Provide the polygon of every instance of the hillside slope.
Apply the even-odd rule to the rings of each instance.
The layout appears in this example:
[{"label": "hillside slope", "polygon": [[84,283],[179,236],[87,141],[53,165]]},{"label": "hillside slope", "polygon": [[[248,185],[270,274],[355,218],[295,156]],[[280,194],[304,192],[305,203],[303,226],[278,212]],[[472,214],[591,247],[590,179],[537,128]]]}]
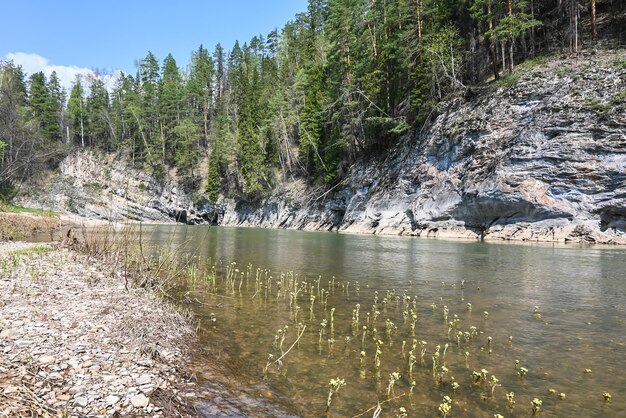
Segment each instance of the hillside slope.
[{"label": "hillside slope", "polygon": [[330,192],[314,191],[297,182],[285,186],[271,198],[259,205],[230,201],[223,224],[306,229],[321,229],[365,233],[547,241],[582,241],[626,244],[626,54],[622,51],[554,61],[522,70],[518,81],[510,88],[487,88],[469,100],[443,104],[435,121],[421,133],[410,138],[389,153],[385,160],[363,160],[353,166],[347,179]]},{"label": "hillside slope", "polygon": [[[224,211],[219,224],[246,226],[438,237],[613,243],[626,244],[626,51],[590,53],[577,59],[560,59],[525,65],[517,75],[497,85],[491,84],[469,92],[466,98],[441,104],[438,115],[420,132],[407,137],[387,151],[385,157],[362,159],[353,165],[342,182],[332,188],[314,187],[297,178],[278,186],[269,198],[254,203],[222,197],[219,202]],[[22,202],[101,219],[123,220],[128,219],[164,222],[177,220],[189,223],[208,223],[217,220],[215,208],[204,199],[186,195],[172,178],[162,185],[150,176],[124,162],[122,157],[77,150],[62,163],[59,171],[35,187],[31,187]]]}]

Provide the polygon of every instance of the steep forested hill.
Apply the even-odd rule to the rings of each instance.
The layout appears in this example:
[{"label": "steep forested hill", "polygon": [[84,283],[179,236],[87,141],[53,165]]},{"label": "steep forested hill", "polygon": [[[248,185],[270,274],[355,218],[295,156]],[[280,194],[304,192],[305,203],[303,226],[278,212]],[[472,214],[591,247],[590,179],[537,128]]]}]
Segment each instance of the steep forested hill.
[{"label": "steep forested hill", "polygon": [[[570,183],[562,183],[558,176],[573,167],[529,164],[586,157],[587,148],[603,148],[608,161],[617,162],[624,120],[622,109],[626,3],[613,0],[444,0],[310,0],[308,9],[279,30],[234,45],[228,52],[219,44],[211,51],[201,45],[191,55],[190,63],[179,65],[170,54],[161,61],[150,52],[138,62],[137,74],[122,74],[109,92],[100,79],[77,79],[67,96],[54,73],[48,80],[41,72],[27,76],[9,61],[0,67],[0,143],[2,147],[1,192],[4,200],[15,196],[22,184],[31,184],[27,198],[34,204],[39,199],[76,212],[89,206],[88,216],[123,216],[153,219],[171,218],[197,222],[214,220],[214,207],[226,209],[224,222],[344,229],[366,224],[363,217],[373,218],[366,230],[385,232],[383,214],[395,210],[407,219],[386,230],[390,233],[437,229],[428,222],[463,222],[462,228],[482,236],[497,223],[516,224],[557,218],[574,219],[583,213],[602,218],[603,226],[619,224],[621,201],[615,201],[599,215],[597,199],[569,198],[567,187],[580,188],[587,180],[573,173]],[[134,187],[116,190],[122,200],[109,200],[109,207],[133,201],[133,209],[99,210],[107,178],[96,181],[99,163],[134,173]],[[590,174],[595,195],[622,187],[619,166],[616,172]],[[274,214],[294,200],[300,221],[269,220],[260,213]],[[555,124],[582,124],[577,141],[563,141]],[[529,199],[502,202],[488,193],[502,189],[519,191]],[[395,193],[401,180],[407,196],[399,208],[379,196]],[[599,111],[613,115],[605,128],[589,128]],[[379,209],[363,209],[375,188]],[[313,221],[318,205],[335,206],[330,212]],[[558,188],[555,206],[527,202],[551,198]],[[61,166],[62,182],[50,172],[70,154]],[[75,168],[82,156],[86,156],[85,171]],[[145,206],[160,212],[146,216]],[[364,196],[356,209],[354,195]],[[581,92],[562,90],[580,85]],[[500,168],[516,161],[514,170]],[[605,77],[606,83],[584,80]],[[40,184],[57,184],[45,191]],[[90,182],[91,191],[79,188]]]}]

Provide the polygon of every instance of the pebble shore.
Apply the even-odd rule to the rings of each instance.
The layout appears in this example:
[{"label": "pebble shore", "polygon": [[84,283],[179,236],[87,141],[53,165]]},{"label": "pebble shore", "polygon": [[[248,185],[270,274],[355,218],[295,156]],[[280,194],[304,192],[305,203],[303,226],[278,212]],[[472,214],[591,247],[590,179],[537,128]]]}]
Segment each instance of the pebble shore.
[{"label": "pebble shore", "polygon": [[194,335],[191,319],[142,288],[126,290],[120,273],[86,256],[73,251],[26,243],[0,243],[0,417],[41,416],[88,417],[129,416],[189,416],[190,405],[195,397],[194,386],[184,378],[185,351]]}]

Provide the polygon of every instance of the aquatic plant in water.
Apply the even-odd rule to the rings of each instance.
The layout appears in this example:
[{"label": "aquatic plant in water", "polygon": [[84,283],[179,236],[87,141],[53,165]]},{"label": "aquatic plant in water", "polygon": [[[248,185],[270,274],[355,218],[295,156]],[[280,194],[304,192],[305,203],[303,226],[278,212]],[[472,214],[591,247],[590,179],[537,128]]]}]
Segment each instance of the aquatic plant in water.
[{"label": "aquatic plant in water", "polygon": [[327,401],[327,410],[329,410],[332,402],[332,397],[338,392],[340,388],[346,385],[345,380],[337,377],[338,378],[331,379],[329,383],[329,387],[330,385]]},{"label": "aquatic plant in water", "polygon": [[396,372],[394,372],[390,374],[390,379],[387,388],[387,397],[389,398],[390,396],[393,391],[394,386],[397,381],[400,380],[400,373]]},{"label": "aquatic plant in water", "polygon": [[442,418],[446,418],[449,413],[450,413],[452,405],[452,401],[450,397],[446,396],[444,396],[442,403],[439,404],[438,410],[442,417]]},{"label": "aquatic plant in water", "polygon": [[506,395],[507,402],[508,406],[510,409],[514,408],[514,407],[516,403],[515,397],[515,393],[513,392],[508,392]]}]

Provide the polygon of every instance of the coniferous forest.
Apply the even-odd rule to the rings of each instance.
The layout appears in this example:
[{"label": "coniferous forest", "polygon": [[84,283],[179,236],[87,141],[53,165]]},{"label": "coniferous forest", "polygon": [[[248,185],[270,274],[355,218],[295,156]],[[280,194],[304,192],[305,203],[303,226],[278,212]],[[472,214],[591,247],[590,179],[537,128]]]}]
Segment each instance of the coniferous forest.
[{"label": "coniferous forest", "polygon": [[64,91],[56,75],[26,74],[11,62],[0,63],[0,185],[3,198],[10,198],[24,180],[58,163],[73,147],[91,147],[122,154],[160,179],[174,173],[188,191],[204,194],[213,202],[220,194],[246,199],[260,199],[285,178],[304,177],[311,183],[331,185],[341,180],[355,159],[388,152],[407,133],[421,128],[438,113],[438,104],[453,97],[467,97],[484,83],[514,77],[516,64],[543,54],[575,54],[598,47],[623,44],[625,1],[613,0],[310,0],[307,9],[282,28],[230,46],[197,46],[188,62],[178,62],[170,55],[160,58],[149,52],[139,60],[135,74],[121,74],[113,87],[107,88],[100,77],[76,79],[70,91]]}]

